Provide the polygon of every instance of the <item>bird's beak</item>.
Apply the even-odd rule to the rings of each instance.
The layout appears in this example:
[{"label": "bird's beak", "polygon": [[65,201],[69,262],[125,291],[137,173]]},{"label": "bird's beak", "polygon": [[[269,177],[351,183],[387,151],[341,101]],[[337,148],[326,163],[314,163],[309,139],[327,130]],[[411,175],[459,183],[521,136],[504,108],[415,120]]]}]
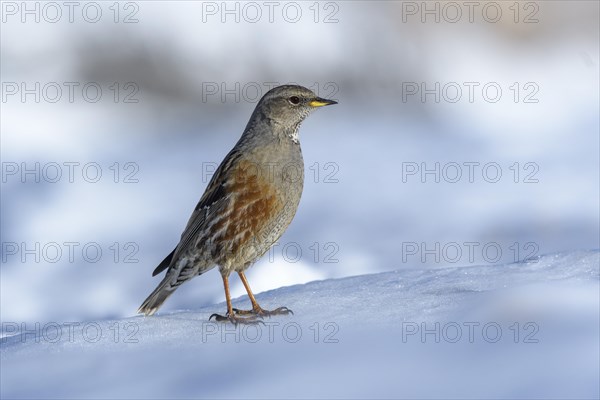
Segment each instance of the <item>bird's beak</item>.
[{"label": "bird's beak", "polygon": [[326,99],[317,97],[310,101],[309,104],[312,107],[320,107],[324,106],[337,104],[337,101],[331,100]]}]

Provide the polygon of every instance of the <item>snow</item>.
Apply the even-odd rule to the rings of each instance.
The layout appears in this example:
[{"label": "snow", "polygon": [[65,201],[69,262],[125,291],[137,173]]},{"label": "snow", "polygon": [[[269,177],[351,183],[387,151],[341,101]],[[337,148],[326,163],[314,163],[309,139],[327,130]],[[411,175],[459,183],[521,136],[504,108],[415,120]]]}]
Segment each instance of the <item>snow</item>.
[{"label": "snow", "polygon": [[[257,299],[266,309],[284,305],[293,309],[295,315],[267,318],[264,325],[238,326],[208,322],[210,314],[224,311],[224,303],[158,314],[152,317],[133,316],[129,318],[13,326],[4,321],[1,351],[1,398],[366,398],[599,398],[599,251],[573,251],[539,257],[531,261],[500,265],[429,268],[404,268],[395,271],[319,281],[279,288],[259,294]],[[244,295],[233,302],[237,308],[249,306]]]}]

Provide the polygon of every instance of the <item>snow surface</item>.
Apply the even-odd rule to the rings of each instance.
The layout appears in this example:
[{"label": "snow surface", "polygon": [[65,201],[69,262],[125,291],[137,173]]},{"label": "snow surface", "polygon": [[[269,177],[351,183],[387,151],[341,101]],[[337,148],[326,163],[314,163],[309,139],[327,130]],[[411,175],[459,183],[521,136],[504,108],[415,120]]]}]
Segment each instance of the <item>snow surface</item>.
[{"label": "snow surface", "polygon": [[[599,251],[581,251],[544,256],[526,263],[444,268],[412,269],[313,282],[272,290],[258,295],[259,302],[267,309],[282,305],[292,308],[296,314],[265,319],[265,325],[237,326],[207,322],[211,313],[224,311],[223,303],[195,309],[169,312],[146,318],[137,316],[121,319],[71,323],[72,329],[65,325],[27,325],[28,333],[14,331],[22,328],[4,324],[1,342],[1,398],[180,398],[199,397],[222,398],[347,398],[351,397],[408,398],[597,398],[599,394]],[[247,298],[239,297],[233,306],[248,307]],[[422,337],[423,328],[430,331]]]}]

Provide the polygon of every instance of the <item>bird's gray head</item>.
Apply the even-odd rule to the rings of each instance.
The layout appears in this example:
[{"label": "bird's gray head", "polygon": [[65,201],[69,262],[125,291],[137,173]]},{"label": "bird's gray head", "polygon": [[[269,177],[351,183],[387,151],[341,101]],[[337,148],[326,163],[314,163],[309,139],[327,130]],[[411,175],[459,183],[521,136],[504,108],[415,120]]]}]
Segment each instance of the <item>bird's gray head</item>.
[{"label": "bird's gray head", "polygon": [[335,101],[318,97],[315,93],[304,87],[297,85],[282,85],[274,88],[267,92],[261,99],[257,105],[251,118],[247,129],[259,121],[266,122],[275,127],[277,131],[289,136],[294,142],[298,142],[298,129],[303,120],[313,111],[317,108],[338,103]]}]

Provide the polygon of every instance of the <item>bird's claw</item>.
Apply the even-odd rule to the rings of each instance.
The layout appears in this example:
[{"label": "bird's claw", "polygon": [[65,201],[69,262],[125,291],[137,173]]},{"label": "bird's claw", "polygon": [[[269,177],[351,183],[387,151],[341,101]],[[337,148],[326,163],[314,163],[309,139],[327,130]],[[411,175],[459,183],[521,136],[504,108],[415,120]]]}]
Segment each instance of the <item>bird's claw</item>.
[{"label": "bird's claw", "polygon": [[249,317],[240,317],[236,316],[235,312],[231,314],[228,313],[224,316],[219,314],[213,313],[209,318],[209,322],[214,317],[216,322],[230,322],[237,326],[238,323],[245,324],[253,325],[260,324],[264,324],[264,322],[259,319],[255,316]]},{"label": "bird's claw", "polygon": [[254,308],[250,310],[242,310],[234,308],[233,309],[234,314],[239,315],[252,315],[259,318],[269,317],[273,315],[283,315],[294,314],[292,310],[286,307],[280,307],[273,310],[265,310],[261,308]]},{"label": "bird's claw", "polygon": [[286,315],[290,314],[294,315],[293,311],[290,309],[284,306],[283,306],[268,312],[271,315]]}]

